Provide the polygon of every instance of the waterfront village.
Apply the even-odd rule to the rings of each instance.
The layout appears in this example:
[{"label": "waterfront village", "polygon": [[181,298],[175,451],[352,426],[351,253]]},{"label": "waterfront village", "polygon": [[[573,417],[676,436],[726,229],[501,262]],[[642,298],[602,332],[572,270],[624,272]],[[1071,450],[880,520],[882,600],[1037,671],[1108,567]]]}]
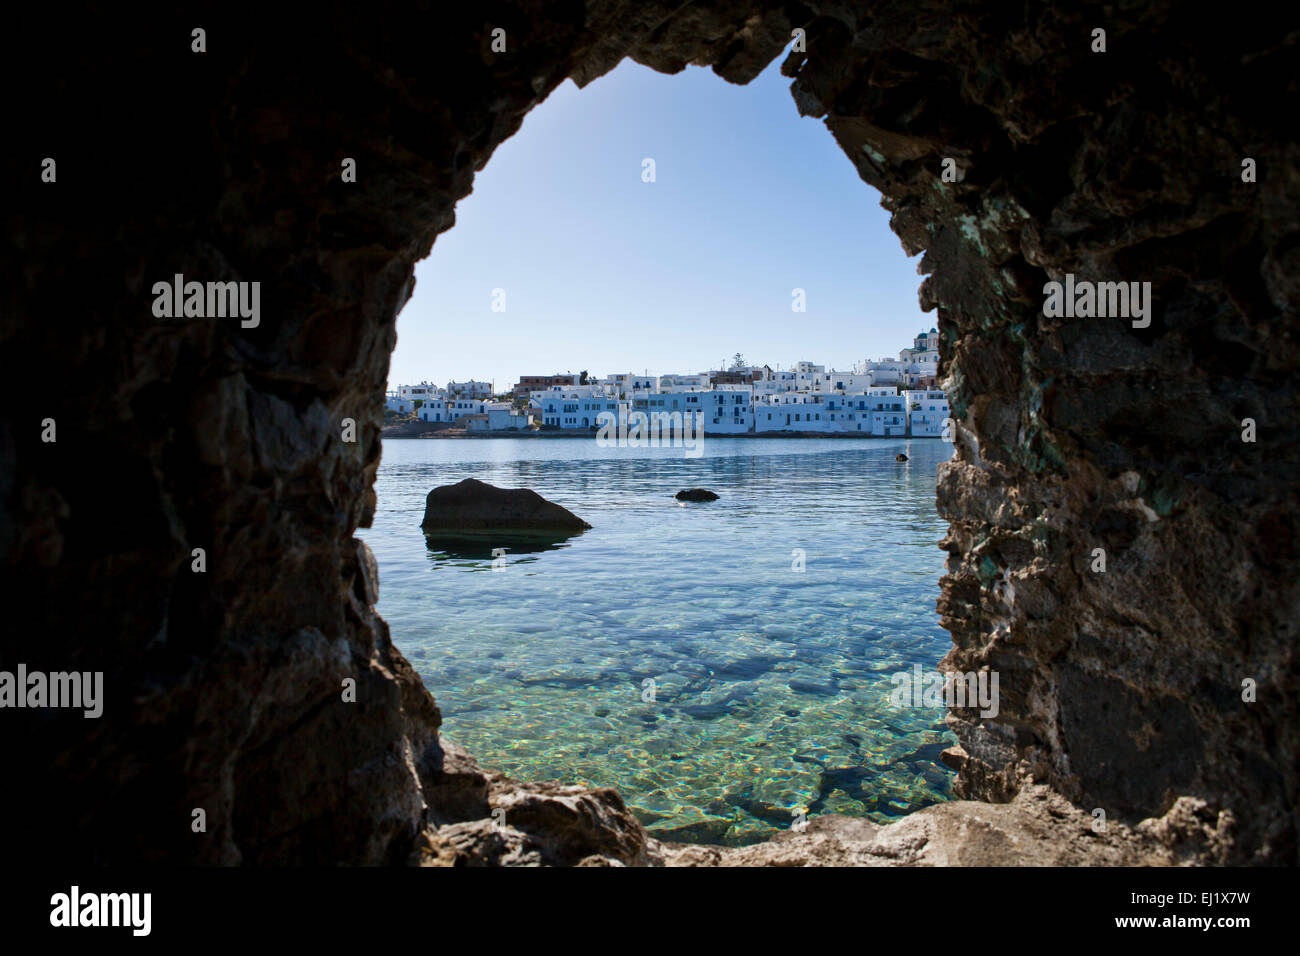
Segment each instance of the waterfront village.
[{"label": "waterfront village", "polygon": [[401,385],[386,394],[387,422],[424,423],[420,431],[495,434],[537,432],[574,435],[596,432],[605,421],[680,415],[702,425],[704,434],[717,436],[780,433],[852,434],[867,437],[942,437],[949,409],[944,392],[937,387],[937,329],[916,335],[912,347],[901,350],[898,359],[865,360],[848,373],[801,361],[788,371],[744,364],[739,354],[728,368],[695,374],[637,375],[629,373],[592,377],[588,373],[522,376],[510,391],[495,394],[492,383],[476,381]]}]

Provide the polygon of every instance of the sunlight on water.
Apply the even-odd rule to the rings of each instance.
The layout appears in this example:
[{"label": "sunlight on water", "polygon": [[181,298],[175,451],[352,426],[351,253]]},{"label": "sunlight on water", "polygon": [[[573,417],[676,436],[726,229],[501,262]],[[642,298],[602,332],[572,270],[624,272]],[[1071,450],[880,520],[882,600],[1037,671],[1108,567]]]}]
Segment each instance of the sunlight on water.
[{"label": "sunlight on water", "polygon": [[[918,663],[930,670],[951,645],[934,609],[945,555],[935,546],[947,529],[934,507],[936,465],[951,456],[951,445],[935,440],[707,439],[703,458],[686,459],[680,449],[599,449],[592,440],[494,439],[490,440],[386,440],[376,484],[378,508],[373,527],[360,532],[377,556],[381,578],[379,610],[391,626],[394,641],[420,673],[444,712],[443,732],[489,766],[519,778],[616,787],[649,830],[663,838],[718,843],[749,842],[790,826],[794,808],[865,816],[882,822],[949,797],[952,774],[937,758],[955,740],[943,727],[941,709],[891,708],[889,675]],[[491,558],[429,552],[419,527],[428,490],[470,477],[505,487],[529,487],[587,520],[594,528],[552,549],[506,556],[504,571],[493,571]],[[671,497],[680,489],[699,486],[719,492],[717,503],[682,505]],[[796,549],[804,550],[805,572],[793,571]]]}]

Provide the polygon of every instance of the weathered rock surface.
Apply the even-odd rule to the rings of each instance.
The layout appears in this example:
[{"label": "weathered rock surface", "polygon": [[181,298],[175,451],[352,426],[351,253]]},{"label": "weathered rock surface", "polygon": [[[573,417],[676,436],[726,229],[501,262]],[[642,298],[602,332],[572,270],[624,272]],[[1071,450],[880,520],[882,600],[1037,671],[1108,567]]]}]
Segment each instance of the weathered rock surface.
[{"label": "weathered rock surface", "polygon": [[496,541],[555,539],[576,534],[591,528],[589,524],[561,506],[549,501],[530,489],[504,489],[473,479],[465,479],[455,484],[435,488],[428,493],[421,528],[427,536],[443,540],[487,538]]},{"label": "weathered rock surface", "polygon": [[[1166,827],[1178,833],[1163,842],[1147,831],[1110,823],[1101,831],[1090,817],[1044,786],[1027,786],[1014,801],[1005,804],[959,801],[930,806],[884,827],[863,819],[836,815],[812,817],[803,832],[788,831],[764,843],[736,848],[650,842],[646,853],[653,864],[673,866],[1174,866],[1189,857],[1204,860],[1222,856],[1224,847],[1218,831],[1207,832],[1203,822],[1192,828],[1183,819],[1152,821],[1150,830]],[[1182,856],[1172,848],[1182,846]]]},{"label": "weathered rock surface", "polygon": [[933,805],[887,826],[840,815],[813,816],[803,832],[788,831],[763,843],[737,848],[666,842],[648,837],[615,791],[516,782],[496,773],[480,771],[466,754],[444,741],[462,791],[475,793],[481,804],[464,809],[472,819],[432,826],[421,838],[410,862],[428,866],[569,865],[646,866],[1164,866],[1193,862],[1221,862],[1228,857],[1234,823],[1230,813],[1213,814],[1203,802],[1184,798],[1163,818],[1144,821],[1134,828],[1107,820],[1104,825],[1044,785],[1026,787],[1008,804],[961,801]]},{"label": "weathered rock surface", "polygon": [[675,494],[675,498],[680,501],[697,502],[711,502],[719,499],[719,495],[707,489],[696,488],[681,490]]},{"label": "weathered rock surface", "polygon": [[[1276,5],[1242,17],[1204,17],[1168,0],[1128,7],[1100,4],[899,3],[593,0],[559,5],[477,5],[328,4],[287,25],[232,4],[207,12],[208,53],[189,52],[189,22],[126,9],[20,6],[8,25],[35,61],[76,64],[36,83],[15,74],[6,149],[0,336],[0,601],[38,626],[0,629],[0,658],[34,667],[104,671],[106,708],[99,721],[31,709],[1,714],[11,773],[0,793],[9,858],[130,863],[369,863],[407,860],[433,824],[435,858],[504,861],[501,851],[457,849],[455,825],[481,829],[492,788],[438,745],[439,711],[373,611],[373,565],[352,535],[373,516],[382,397],[399,308],[412,296],[413,272],[494,150],[566,76],[586,85],[628,56],[665,72],[705,63],[730,82],[748,82],[804,28],[808,47],[783,61],[799,111],[823,119],[865,181],[879,188],[906,251],[922,255],[921,304],[936,309],[958,453],[940,472],[938,506],[950,523],[940,609],[954,642],[948,666],[1001,672],[999,716],[954,712],[961,795],[1001,802],[1038,783],[1192,860],[1296,863],[1300,824],[1300,712],[1295,623],[1300,614],[1300,384],[1300,245],[1295,6]],[[624,833],[613,798],[542,793],[520,817],[529,861],[636,860],[634,829],[603,853],[591,827]],[[150,287],[179,273],[192,280],[261,282],[261,322],[155,318]],[[1145,329],[1119,318],[1045,318],[1043,283],[1070,274],[1089,281],[1152,282],[1154,310]],[[1007,847],[1040,845],[992,808],[974,809]],[[938,807],[909,826],[946,832]],[[511,37],[507,55],[489,48],[495,23]],[[39,181],[43,156],[58,159],[57,183]],[[1107,29],[1108,52],[1091,52],[1093,27]],[[191,832],[194,807],[207,809],[208,833]],[[342,159],[356,159],[357,182],[340,181]],[[339,699],[344,679],[357,680],[356,703]],[[57,421],[57,443],[40,440],[46,419]]]}]

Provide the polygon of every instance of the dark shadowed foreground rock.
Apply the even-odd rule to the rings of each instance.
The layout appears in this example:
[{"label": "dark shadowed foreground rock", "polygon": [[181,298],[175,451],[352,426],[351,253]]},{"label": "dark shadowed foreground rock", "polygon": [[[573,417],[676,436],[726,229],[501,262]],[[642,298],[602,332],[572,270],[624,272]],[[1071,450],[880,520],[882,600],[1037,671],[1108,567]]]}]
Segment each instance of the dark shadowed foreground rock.
[{"label": "dark shadowed foreground rock", "polygon": [[474,479],[466,479],[456,484],[435,488],[427,495],[425,512],[421,527],[431,544],[534,544],[561,540],[589,529],[590,525],[566,509],[549,501],[530,489],[502,489]]},{"label": "dark shadowed foreground rock", "polygon": [[715,493],[705,489],[696,488],[679,491],[674,497],[679,501],[702,502],[706,502],[718,500],[719,496]]}]

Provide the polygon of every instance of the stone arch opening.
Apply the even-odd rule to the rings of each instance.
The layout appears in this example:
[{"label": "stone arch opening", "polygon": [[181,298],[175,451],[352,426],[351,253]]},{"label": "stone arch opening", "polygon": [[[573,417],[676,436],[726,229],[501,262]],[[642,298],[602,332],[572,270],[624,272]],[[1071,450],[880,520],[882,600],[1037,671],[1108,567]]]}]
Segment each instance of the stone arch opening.
[{"label": "stone arch opening", "polygon": [[[534,9],[502,4],[484,13],[380,6],[281,27],[231,10],[213,18],[200,54],[182,17],[89,16],[70,26],[26,10],[16,29],[49,58],[80,65],[15,106],[25,148],[5,155],[19,192],[4,215],[11,244],[3,309],[0,556],[8,604],[29,611],[42,637],[6,628],[4,658],[47,670],[103,671],[106,709],[91,728],[62,711],[8,713],[24,778],[3,797],[13,816],[33,821],[22,848],[100,862],[399,862],[410,858],[506,860],[486,829],[497,807],[515,821],[517,859],[569,863],[593,857],[648,860],[644,837],[615,794],[525,786],[480,773],[468,757],[437,743],[438,711],[374,614],[375,564],[351,533],[368,521],[378,448],[376,405],[413,263],[452,222],[454,202],[531,105],[567,76],[585,84],[627,56],[667,73],[698,62],[743,83],[805,30],[807,50],[785,61],[798,108],[826,122],[866,180],[882,190],[905,248],[924,252],[921,301],[935,308],[959,429],[959,457],[941,476],[939,506],[951,523],[941,608],[959,670],[1000,669],[1003,711],[992,723],[954,714],[966,813],[1037,831],[1059,861],[1080,850],[1033,808],[1056,799],[1119,822],[1091,862],[1130,860],[1133,850],[1210,862],[1294,862],[1296,851],[1296,400],[1296,235],[1294,19],[1203,20],[1168,2],[1121,15],[1099,4],[1072,11],[983,6],[720,3],[708,8],[610,1]],[[174,276],[261,283],[261,322],[163,321],[149,311],[151,284]],[[1151,323],[1044,315],[1043,285],[1069,275],[1086,282],[1151,282]],[[345,711],[337,689],[354,678],[358,702]],[[203,839],[189,825],[194,807],[207,813]],[[355,184],[338,176],[344,158],[357,160]],[[355,422],[357,441],[336,439],[343,419]],[[44,420],[57,422],[57,442],[41,441]],[[504,55],[490,49],[495,28],[508,37]]]},{"label": "stone arch opening", "polygon": [[[933,674],[950,641],[935,612],[945,527],[934,508],[935,464],[952,453],[940,439],[910,441],[901,415],[852,411],[820,389],[869,387],[846,360],[897,354],[933,324],[916,303],[916,271],[888,230],[888,215],[821,124],[793,110],[779,58],[746,86],[728,84],[704,67],[666,76],[627,60],[583,90],[566,83],[528,115],[519,133],[496,152],[457,211],[457,224],[416,267],[416,292],[400,313],[388,383],[484,381],[504,393],[522,372],[627,374],[628,404],[682,419],[692,400],[705,404],[701,438],[658,449],[613,446],[596,439],[590,399],[539,398],[539,414],[568,432],[591,428],[586,442],[409,440],[417,425],[385,430],[374,523],[356,534],[373,548],[383,580],[379,605],[395,643],[438,696],[443,735],[512,778],[614,786],[653,839],[726,845],[753,842],[789,827],[797,814],[855,813],[882,822],[947,798],[953,773],[939,758],[951,743],[940,706],[888,709],[891,675]],[[430,547],[416,528],[428,489],[468,479],[534,490],[595,526],[554,554],[504,548],[499,561],[440,542]],[[714,394],[686,397],[691,383],[644,399],[638,377],[720,370],[739,347],[755,367],[790,373],[793,359],[809,359],[841,373],[813,386],[824,405],[770,406],[740,430]],[[864,420],[895,441],[852,441],[853,422],[820,441],[782,439],[777,427],[813,432],[829,418]],[[692,486],[716,489],[722,502],[693,510],[671,496]],[[607,328],[611,341],[592,347],[586,331]],[[893,375],[870,384],[924,388]],[[653,157],[659,177],[647,183],[645,157]],[[592,222],[590,234],[575,238],[573,224]],[[792,285],[812,303],[801,315]],[[849,407],[885,408],[879,397]],[[509,296],[503,312],[487,293]]]}]

